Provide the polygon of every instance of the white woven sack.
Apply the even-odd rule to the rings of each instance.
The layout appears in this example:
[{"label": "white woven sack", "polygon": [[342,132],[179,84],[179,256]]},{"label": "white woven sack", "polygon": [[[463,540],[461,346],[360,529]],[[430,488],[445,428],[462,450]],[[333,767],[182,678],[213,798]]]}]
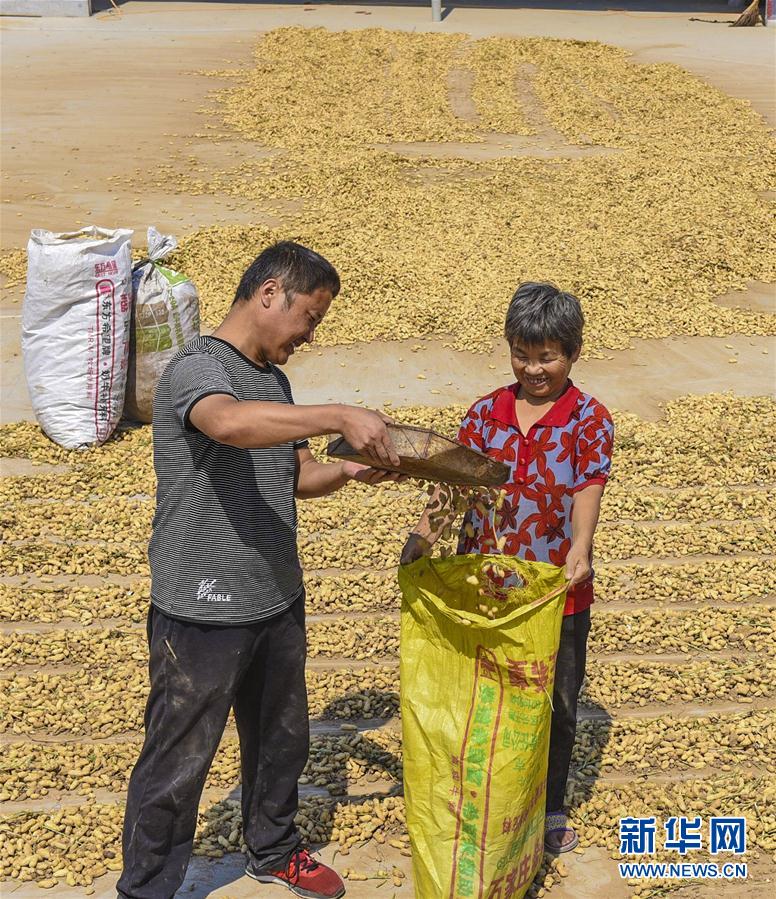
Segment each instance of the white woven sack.
[{"label": "white woven sack", "polygon": [[28,244],[27,290],[24,299],[22,321],[22,350],[27,383],[33,410],[41,427],[52,440],[69,450],[103,443],[115,429],[123,409],[130,330],[131,302],[131,229],[108,230],[91,226],[76,232],[55,233],[40,229],[33,230]]}]

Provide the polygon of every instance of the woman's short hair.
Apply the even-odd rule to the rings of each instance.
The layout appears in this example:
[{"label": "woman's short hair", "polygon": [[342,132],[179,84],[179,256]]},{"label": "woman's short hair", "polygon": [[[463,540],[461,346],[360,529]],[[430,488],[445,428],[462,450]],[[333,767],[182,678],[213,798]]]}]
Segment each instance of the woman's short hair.
[{"label": "woman's short hair", "polygon": [[571,294],[560,290],[550,282],[524,282],[515,291],[507,310],[504,334],[511,347],[518,341],[530,346],[551,342],[558,342],[567,356],[572,356],[582,345],[584,317],[579,300]]}]

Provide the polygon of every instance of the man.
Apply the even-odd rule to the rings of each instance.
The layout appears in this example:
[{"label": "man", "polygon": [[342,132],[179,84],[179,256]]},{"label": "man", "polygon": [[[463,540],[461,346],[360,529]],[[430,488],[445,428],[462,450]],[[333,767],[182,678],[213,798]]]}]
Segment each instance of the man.
[{"label": "man", "polygon": [[[182,883],[191,852],[201,791],[232,707],[241,750],[243,834],[248,850],[247,874],[259,881],[287,885],[295,895],[317,899],[343,896],[345,889],[338,875],[303,849],[294,822],[298,804],[297,782],[308,757],[309,728],[305,679],[304,587],[297,551],[295,498],[323,497],[353,480],[373,484],[395,477],[378,466],[399,463],[381,413],[342,405],[295,406],[287,378],[279,369],[300,345],[311,342],[341,284],[336,271],[323,257],[297,244],[284,241],[265,250],[245,271],[228,315],[213,335],[192,341],[171,360],[155,393],[153,425],[157,504],[149,550],[152,580],[148,625],[150,690],[145,716],[145,742],[129,783],[123,838],[124,870],[116,888],[125,899],[170,899]],[[318,464],[308,448],[307,437],[340,433],[378,467],[370,468],[352,463]]]}]

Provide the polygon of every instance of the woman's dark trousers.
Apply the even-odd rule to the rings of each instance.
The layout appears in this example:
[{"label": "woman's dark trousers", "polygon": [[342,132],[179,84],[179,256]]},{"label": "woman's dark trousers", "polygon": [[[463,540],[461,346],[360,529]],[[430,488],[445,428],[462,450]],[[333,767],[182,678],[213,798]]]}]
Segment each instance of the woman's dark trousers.
[{"label": "woman's dark trousers", "polygon": [[578,697],[583,683],[585,672],[587,640],[590,628],[590,607],[576,614],[564,616],[555,673],[549,754],[546,808],[548,813],[557,812],[563,807],[571,758],[576,735]]}]

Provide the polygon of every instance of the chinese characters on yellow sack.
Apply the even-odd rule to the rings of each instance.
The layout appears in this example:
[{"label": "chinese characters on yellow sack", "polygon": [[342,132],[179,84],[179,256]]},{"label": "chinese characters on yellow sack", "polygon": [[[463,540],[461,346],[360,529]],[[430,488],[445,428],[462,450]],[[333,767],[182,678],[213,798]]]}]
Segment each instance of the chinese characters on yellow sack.
[{"label": "chinese characters on yellow sack", "polygon": [[520,899],[528,889],[543,857],[545,796],[553,682],[566,590],[565,571],[552,565],[503,556],[464,555],[441,559],[424,558],[398,570],[402,592],[401,649],[401,705],[404,748],[404,785],[417,899]]}]

